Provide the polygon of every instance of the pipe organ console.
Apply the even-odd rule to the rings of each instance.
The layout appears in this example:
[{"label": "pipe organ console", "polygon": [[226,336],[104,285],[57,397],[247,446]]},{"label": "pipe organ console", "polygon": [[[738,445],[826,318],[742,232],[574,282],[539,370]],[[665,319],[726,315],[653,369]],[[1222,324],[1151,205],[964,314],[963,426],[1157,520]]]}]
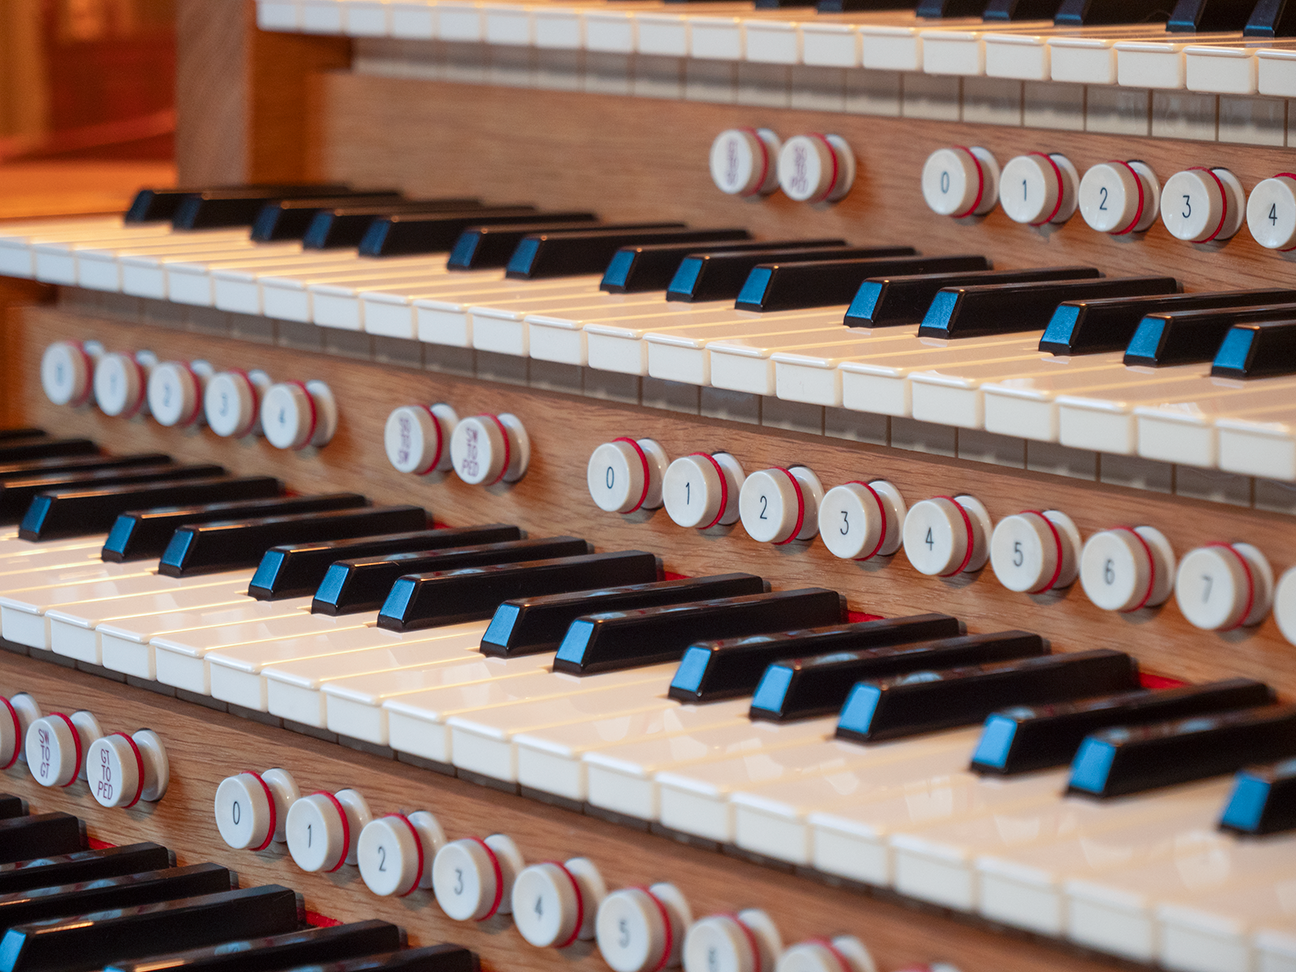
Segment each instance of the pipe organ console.
[{"label": "pipe organ console", "polygon": [[0,223],[0,275],[57,285],[56,300],[10,311],[0,415],[0,757],[5,763],[0,840],[0,864],[0,968],[221,966],[221,940],[263,938],[247,969],[344,960],[358,968],[500,968],[712,972],[1099,969],[1144,965],[1193,972],[1296,970],[1296,398],[1296,189],[1288,119],[1296,84],[1292,28],[1283,3],[923,2],[902,10],[881,2],[319,0],[181,4],[180,190],[144,189],[126,215]]}]

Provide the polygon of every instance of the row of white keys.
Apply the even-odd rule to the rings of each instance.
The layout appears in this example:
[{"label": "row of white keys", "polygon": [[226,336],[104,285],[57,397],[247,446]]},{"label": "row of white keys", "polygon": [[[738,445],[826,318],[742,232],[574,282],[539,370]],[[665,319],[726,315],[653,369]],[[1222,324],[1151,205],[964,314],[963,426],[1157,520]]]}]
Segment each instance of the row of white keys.
[{"label": "row of white keys", "polygon": [[213,260],[176,260],[167,265],[167,284],[169,299],[176,302],[199,306],[216,306],[218,272],[246,270],[256,273],[271,273],[295,270],[304,271],[342,266],[356,260],[356,254],[347,250],[302,250],[275,256],[258,255],[257,251]]},{"label": "row of white keys", "polygon": [[1231,884],[1183,902],[1170,902],[1157,907],[1157,952],[1160,963],[1168,968],[1190,972],[1249,972],[1253,969],[1289,970],[1296,955],[1296,884],[1290,871],[1251,883]]},{"label": "row of white keys", "polygon": [[72,285],[77,283],[77,256],[79,251],[109,245],[123,245],[159,242],[173,238],[173,231],[167,223],[148,223],[121,226],[105,229],[99,232],[87,231],[74,237],[70,236],[58,239],[33,240],[29,245],[34,278],[43,282]]},{"label": "row of white keys", "polygon": [[79,239],[109,237],[124,230],[125,225],[120,217],[53,219],[18,222],[6,222],[0,230],[0,274],[31,279],[35,274],[35,245],[47,242],[74,241]]},{"label": "row of white keys", "polygon": [[[352,250],[305,251],[299,259],[280,264],[215,267],[210,272],[212,283],[214,305],[217,309],[236,313],[271,316],[266,309],[265,290],[268,285],[291,292],[301,288],[297,275],[313,282],[322,282],[377,270],[388,273],[406,269],[434,271],[445,262],[436,255],[385,258],[380,265],[374,258],[362,257]],[[309,303],[304,317],[299,311],[297,319],[309,321]]]},{"label": "row of white keys", "polygon": [[390,259],[356,256],[352,264],[324,269],[304,274],[282,273],[259,275],[257,281],[260,297],[261,313],[269,317],[306,323],[313,322],[313,305],[311,288],[321,284],[354,285],[389,279],[396,273],[421,273],[436,274],[445,272],[445,254],[396,259],[408,259],[409,263],[399,264]]},{"label": "row of white keys", "polygon": [[[312,322],[319,326],[365,332],[364,304],[360,301],[360,294],[371,289],[380,290],[405,287],[444,288],[451,290],[472,286],[472,282],[448,271],[443,262],[437,267],[419,272],[394,270],[382,276],[367,279],[361,283],[336,282],[315,284],[310,289]],[[495,277],[501,276],[497,270],[490,274]]]},{"label": "row of white keys", "polygon": [[106,243],[80,248],[75,251],[77,270],[77,286],[107,292],[126,292],[127,282],[135,284],[135,268],[153,284],[155,277],[165,278],[156,267],[156,260],[165,256],[203,258],[216,258],[223,254],[252,251],[255,246],[249,238],[246,229],[209,230],[170,234],[155,240],[145,240],[138,242]]},{"label": "row of white keys", "polygon": [[202,259],[219,260],[254,254],[268,260],[285,256],[295,256],[303,252],[299,241],[288,241],[272,243],[259,243],[246,238],[224,246],[201,250],[186,249],[176,252],[131,255],[120,257],[122,292],[129,295],[161,300],[170,300],[168,268],[173,263],[189,262],[196,256]]}]

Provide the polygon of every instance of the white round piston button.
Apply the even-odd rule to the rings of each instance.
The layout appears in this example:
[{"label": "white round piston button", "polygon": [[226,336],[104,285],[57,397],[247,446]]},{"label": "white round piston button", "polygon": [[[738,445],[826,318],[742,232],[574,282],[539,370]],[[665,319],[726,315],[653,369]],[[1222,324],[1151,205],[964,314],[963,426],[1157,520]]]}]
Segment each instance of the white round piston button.
[{"label": "white round piston button", "polygon": [[901,545],[901,531],[908,511],[903,497],[894,485],[884,480],[875,480],[868,483],[857,481],[837,486],[827,492],[819,506],[819,533],[830,552],[841,559],[868,560],[878,555],[887,556],[895,553]]},{"label": "white round piston button", "polygon": [[155,365],[149,376],[147,386],[147,398],[149,410],[156,421],[164,427],[182,426],[187,427],[198,423],[203,416],[203,407],[206,384],[213,374],[212,366],[203,360],[190,363],[172,361]]},{"label": "white round piston button", "polygon": [[205,418],[209,427],[219,436],[238,438],[261,432],[260,419],[260,402],[273,383],[264,371],[254,370],[246,372],[235,370],[218,373],[208,380],[203,398]]},{"label": "white round piston button", "polygon": [[86,759],[88,770],[87,778],[91,794],[100,805],[109,808],[131,808],[141,801],[156,802],[162,799],[169,785],[169,762],[161,738],[152,730],[142,729],[133,734],[115,733],[100,737],[91,744]]},{"label": "white round piston button", "polygon": [[485,920],[497,914],[510,914],[512,901],[509,892],[518,874],[525,866],[525,861],[513,840],[504,834],[493,834],[483,839],[463,838],[447,843],[436,852],[432,870],[433,890],[439,904],[447,916],[458,921]]},{"label": "white round piston button", "polygon": [[646,888],[640,887],[624,888],[608,895],[598,909],[596,921],[596,939],[602,957],[614,972],[651,972],[679,964],[685,932],[692,922],[692,913],[685,898],[675,886],[667,883],[658,883]]},{"label": "white round piston button", "polygon": [[25,761],[25,738],[33,722],[42,717],[41,709],[33,697],[27,693],[18,693],[8,698],[0,697],[5,712],[0,712],[0,769],[8,769],[20,760]]},{"label": "white round piston button", "polygon": [[470,485],[493,485],[500,482],[510,483],[517,482],[525,475],[530,459],[530,439],[520,419],[509,412],[496,415],[482,414],[468,417],[458,423],[450,439],[450,452],[453,468],[461,480]]},{"label": "white round piston button", "polygon": [[587,485],[592,499],[601,510],[625,514],[642,509],[656,509],[662,505],[662,483],[669,462],[664,449],[654,440],[647,438],[635,440],[628,437],[620,437],[597,446],[591,455],[587,468]]},{"label": "white round piston button", "polygon": [[448,471],[451,467],[450,440],[459,420],[453,408],[443,403],[430,405],[399,406],[389,414],[384,431],[384,445],[389,462],[398,472],[425,475],[435,471]]},{"label": "white round piston button", "polygon": [[1087,224],[1094,230],[1113,235],[1123,235],[1147,230],[1157,218],[1160,205],[1160,185],[1152,169],[1145,162],[1114,160],[1092,166],[1082,178],[1079,189],[1079,208]]},{"label": "white round piston button", "polygon": [[1174,588],[1175,556],[1168,540],[1158,529],[1147,526],[1113,528],[1096,533],[1085,543],[1080,560],[1080,580],[1084,591],[1092,603],[1103,610],[1127,612],[1160,605],[1167,600]]},{"label": "white round piston button", "polygon": [[59,341],[47,346],[42,356],[40,371],[42,388],[49,401],[55,405],[82,406],[90,400],[96,359],[83,343],[68,341]]},{"label": "white round piston button", "polygon": [[27,732],[25,745],[28,768],[36,782],[45,787],[67,787],[79,778],[86,779],[85,754],[90,745],[103,734],[95,717],[89,711],[79,710],[69,716],[62,713],[53,713],[33,721]]},{"label": "white round piston button", "polygon": [[794,136],[783,143],[778,156],[778,182],[786,195],[795,201],[815,203],[839,201],[851,190],[856,174],[856,162],[854,154],[847,142],[839,135],[814,133]]},{"label": "white round piston button", "polygon": [[1181,612],[1190,623],[1203,630],[1227,630],[1258,624],[1268,612],[1273,602],[1274,578],[1269,562],[1256,547],[1245,543],[1216,543],[1196,548],[1183,556],[1176,571],[1175,596]]},{"label": "white round piston button", "polygon": [[756,909],[749,909],[733,914],[723,914],[707,916],[693,923],[686,934],[682,953],[684,972],[773,972],[782,951],[782,941],[777,928],[766,912]]},{"label": "white round piston button", "polygon": [[998,200],[1000,169],[994,157],[987,149],[977,146],[970,147],[956,146],[938,149],[929,156],[924,165],[921,176],[921,186],[924,199],[929,207],[937,214],[957,218],[985,215],[991,211]]},{"label": "white round piston button", "polygon": [[245,771],[226,778],[217,788],[214,804],[216,824],[222,838],[232,849],[262,851],[269,847],[272,841],[283,842],[287,841],[287,821],[290,808],[300,798],[300,792],[294,779],[288,771],[276,768],[260,773]]},{"label": "white round piston button", "polygon": [[573,858],[564,863],[548,862],[528,866],[519,873],[512,887],[511,906],[516,926],[524,939],[534,946],[564,948],[579,940],[589,940],[594,937],[597,910],[607,893],[605,884],[595,864],[587,858]]},{"label": "white round piston button", "polygon": [[429,889],[433,885],[432,868],[435,855],[446,842],[444,832],[435,817],[427,811],[416,811],[408,814],[391,814],[373,819],[361,831],[357,847],[357,861],[362,879],[373,893],[380,896],[405,896],[420,888]]},{"label": "white round piston button", "polygon": [[814,939],[801,942],[788,948],[777,963],[776,972],[877,972],[876,964],[864,943],[854,936],[838,936],[831,939]]},{"label": "white round piston button", "polygon": [[1006,588],[1015,592],[1036,594],[1067,587],[1076,580],[1081,542],[1079,531],[1069,516],[1057,510],[1024,512],[1006,517],[994,528],[990,545],[990,562],[995,575]]},{"label": "white round piston button", "polygon": [[278,449],[301,450],[311,446],[322,447],[331,440],[337,429],[338,411],[336,402],[328,385],[321,381],[313,380],[305,383],[294,381],[274,384],[267,389],[262,399],[260,411],[261,425],[267,441]]},{"label": "white round piston button", "polygon": [[722,131],[712,143],[709,160],[710,174],[716,186],[726,194],[744,196],[765,195],[778,189],[778,159],[781,147],[780,139],[771,129],[736,128]]},{"label": "white round piston button", "polygon": [[984,506],[974,497],[966,494],[952,497],[946,496],[920,501],[908,510],[902,532],[905,553],[912,566],[924,575],[945,577],[980,570],[987,561],[991,526],[990,517]]},{"label": "white round piston button", "polygon": [[731,525],[740,518],[739,495],[745,476],[742,467],[732,455],[722,452],[709,454],[700,452],[679,457],[670,464],[663,478],[663,501],[667,514],[679,526],[704,530],[716,525]]},{"label": "white round piston button", "polygon": [[146,410],[146,389],[148,377],[147,365],[136,357],[114,352],[105,354],[100,358],[95,367],[93,383],[94,397],[101,411],[107,416],[130,418]]},{"label": "white round piston button", "polygon": [[1246,212],[1246,222],[1251,235],[1262,247],[1282,251],[1296,247],[1296,173],[1281,173],[1259,183],[1253,188],[1247,201]]},{"label": "white round piston button", "polygon": [[356,848],[361,831],[372,819],[372,814],[363,796],[353,789],[343,789],[334,794],[322,791],[299,798],[291,806],[287,815],[286,837],[288,849],[293,859],[303,871],[333,873],[344,864],[356,864]]},{"label": "white round piston button", "polygon": [[1292,644],[1296,644],[1296,568],[1289,568],[1280,578],[1275,589],[1273,610],[1276,622],[1282,635]]},{"label": "white round piston button", "polygon": [[1160,201],[1161,219],[1170,233],[1178,239],[1195,243],[1227,240],[1237,233],[1245,217],[1245,193],[1240,182],[1232,172],[1224,168],[1193,167],[1176,173],[1169,178],[1162,189]]},{"label": "white round piston button", "polygon": [[818,512],[824,493],[821,483],[811,470],[803,466],[758,470],[745,478],[739,494],[740,519],[749,536],[758,542],[780,545],[797,540],[811,540],[818,531]]},{"label": "white round piston button", "polygon": [[999,202],[1005,213],[1016,222],[1036,226],[1065,223],[1076,212],[1079,177],[1074,165],[1064,155],[1035,152],[1015,157],[1005,165],[1001,174],[999,189]]}]

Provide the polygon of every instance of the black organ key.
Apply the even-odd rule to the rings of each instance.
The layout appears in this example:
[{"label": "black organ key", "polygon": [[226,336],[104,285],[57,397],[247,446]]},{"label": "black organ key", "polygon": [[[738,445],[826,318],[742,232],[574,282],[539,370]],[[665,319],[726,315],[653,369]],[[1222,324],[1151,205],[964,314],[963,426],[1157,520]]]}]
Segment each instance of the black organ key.
[{"label": "black organ key", "polygon": [[983,19],[988,22],[1043,20],[1051,20],[1055,17],[1061,0],[990,0],[983,13]]},{"label": "black organ key", "polygon": [[0,863],[9,863],[54,855],[70,854],[84,849],[86,845],[85,827],[77,817],[61,812],[51,812],[21,816],[0,820]]},{"label": "black organ key", "polygon": [[0,930],[19,925],[116,908],[147,904],[227,891],[237,884],[237,877],[228,868],[212,863],[184,866],[95,879],[79,883],[39,888],[0,895]]},{"label": "black organ key", "polygon": [[1274,38],[1296,36],[1296,2],[1292,0],[1258,0],[1253,9],[1243,30],[1244,37],[1253,37]]},{"label": "black organ key", "polygon": [[431,253],[449,251],[461,233],[471,227],[481,225],[534,222],[541,225],[551,219],[550,214],[536,212],[532,206],[520,205],[516,206],[483,208],[475,213],[467,211],[441,214],[397,214],[374,220],[365,232],[359,243],[359,252],[362,256],[385,257]]},{"label": "black organ key", "polygon": [[[318,212],[349,206],[353,207],[394,203],[403,198],[398,190],[375,190],[362,196],[328,197],[301,199],[274,200],[263,204],[256,216],[251,228],[250,237],[253,242],[265,242],[302,239],[312,220]],[[475,200],[463,199],[453,201],[457,209],[474,204]]]},{"label": "black organ key", "polygon": [[1193,32],[1233,32],[1242,30],[1248,22],[1254,4],[1252,0],[1177,0],[1166,24],[1167,31],[1176,33]]},{"label": "black organ key", "polygon": [[776,9],[809,7],[816,5],[815,0],[754,0],[753,5],[755,9]]},{"label": "black organ key", "polygon": [[143,960],[114,962],[106,967],[105,972],[166,972],[173,969],[182,972],[270,972],[302,966],[390,952],[404,946],[404,934],[398,926],[382,921],[371,920],[327,927],[314,927],[284,934],[261,937],[161,955],[151,955]]},{"label": "black organ key", "polygon": [[1243,767],[1296,755],[1296,705],[1272,705],[1143,726],[1111,728],[1086,737],[1073,760],[1068,792],[1098,797],[1115,797],[1234,772]]},{"label": "black organ key", "polygon": [[1234,309],[1210,309],[1183,311],[1163,311],[1144,315],[1127,347],[1123,360],[1126,365],[1163,366],[1211,361],[1215,357],[1231,328],[1236,325],[1272,321],[1278,322],[1296,320],[1296,303]]},{"label": "black organ key", "polygon": [[[542,279],[604,272],[608,263],[621,247],[637,245],[641,243],[696,242],[702,243],[716,240],[736,231],[729,229],[689,229],[681,225],[647,230],[582,231],[578,230],[529,235],[519,242],[507,264],[506,275],[514,279]],[[738,230],[743,235],[739,239],[747,237],[746,231]]]},{"label": "black organ key", "polygon": [[761,578],[750,574],[732,573],[713,576],[662,581],[506,601],[498,607],[482,640],[480,650],[485,654],[504,657],[556,651],[572,621],[583,615],[613,610],[628,610],[765,592],[769,588]]},{"label": "black organ key", "polygon": [[538,560],[589,554],[593,550],[586,541],[573,537],[552,537],[500,541],[440,549],[428,549],[380,556],[345,559],[332,562],[317,589],[312,604],[312,612],[335,616],[378,609],[382,607],[396,581],[404,575],[527,562]]},{"label": "black organ key", "polygon": [[912,673],[889,679],[856,683],[842,708],[836,733],[838,738],[867,742],[905,737],[980,722],[992,712],[1009,704],[1031,704],[1080,698],[1138,688],[1137,662],[1124,653],[1103,649],[1089,651],[1045,656],[1001,663]]},{"label": "black organ key", "polygon": [[735,302],[735,309],[765,312],[849,304],[865,279],[881,276],[990,269],[989,261],[980,255],[918,257],[917,256],[850,260],[828,260],[760,265],[751,270]]},{"label": "black organ key", "polygon": [[1126,349],[1145,315],[1165,311],[1189,311],[1203,309],[1256,306],[1296,300],[1296,290],[1259,290],[1179,294],[1163,296],[1067,301],[1058,305],[1048,323],[1038,349],[1056,355],[1074,355],[1106,352]]},{"label": "black organ key", "polygon": [[38,437],[30,439],[24,438],[9,442],[0,442],[0,463],[12,463],[52,457],[77,456],[85,456],[98,453],[98,448],[92,440],[81,438],[67,438],[63,439]]},{"label": "black organ key", "polygon": [[315,967],[311,972],[479,972],[479,963],[476,954],[461,946],[450,944],[440,944],[378,955],[324,963]]},{"label": "black organ key", "polygon": [[168,465],[174,463],[171,456],[160,453],[146,453],[120,456],[111,456],[100,454],[88,454],[83,456],[43,458],[0,464],[0,485],[15,479],[62,473],[72,473],[119,469],[123,470],[140,466]]},{"label": "black organ key", "polygon": [[428,526],[428,515],[422,507],[404,506],[372,507],[208,523],[181,527],[175,531],[159,562],[158,572],[166,576],[179,577],[257,566],[268,548],[281,545],[422,529]]},{"label": "black organ key", "polygon": [[819,0],[816,7],[818,13],[843,13],[880,10],[891,10],[896,8],[896,0]]},{"label": "black organ key", "polygon": [[339,560],[505,542],[521,539],[522,531],[514,525],[490,524],[481,526],[427,530],[273,547],[264,554],[249,586],[248,595],[259,600],[273,600],[314,594],[333,564]]},{"label": "black organ key", "polygon": [[1296,760],[1285,760],[1269,765],[1245,768],[1239,772],[1220,819],[1220,828],[1241,834],[1258,836],[1288,831],[1296,829]]},{"label": "black organ key", "polygon": [[1044,329],[1058,305],[1064,301],[1110,297],[1127,297],[1176,293],[1179,289],[1178,282],[1172,277],[1130,277],[1124,278],[1037,283],[988,285],[951,288],[940,291],[933,300],[919,330],[919,337],[956,338]]},{"label": "black organ key", "polygon": [[560,232],[568,230],[641,229],[652,229],[678,225],[664,222],[625,223],[611,224],[600,222],[594,214],[574,212],[550,214],[550,219],[543,224],[525,223],[477,226],[464,230],[456,240],[447,260],[447,268],[453,270],[503,268],[522,239],[535,233]]},{"label": "black organ key", "polygon": [[1049,644],[1038,635],[1021,631],[1006,631],[994,633],[954,636],[923,642],[855,650],[843,649],[820,655],[805,656],[772,663],[767,667],[754,691],[749,717],[755,720],[789,721],[837,713],[857,682],[865,679],[891,677],[913,672],[1047,655]]},{"label": "black organ key", "polygon": [[1102,275],[1096,268],[1078,266],[1001,271],[986,270],[982,271],[924,274],[871,278],[861,283],[845,316],[844,325],[855,327],[872,327],[917,324],[921,322],[931,302],[939,291],[948,287],[996,283],[1007,283],[1094,278]]},{"label": "black organ key", "polygon": [[582,675],[623,669],[680,659],[689,645],[699,641],[784,630],[788,625],[814,627],[841,622],[846,616],[845,600],[836,592],[819,587],[725,598],[651,608],[590,614],[573,621],[558,649],[553,666],[554,671]]},{"label": "black organ key", "polygon": [[1227,332],[1212,362],[1211,376],[1237,379],[1266,377],[1296,372],[1296,319],[1292,320],[1236,324]]},{"label": "black organ key", "polygon": [[101,469],[36,472],[28,476],[20,475],[0,481],[0,522],[17,522],[22,519],[33,499],[40,493],[64,489],[92,489],[112,486],[185,479],[205,478],[223,472],[223,468],[215,465],[188,466],[176,464],[165,457],[157,464]]},{"label": "black organ key", "polygon": [[821,628],[792,630],[692,644],[686,651],[668,690],[669,697],[688,703],[708,702],[753,694],[770,663],[815,652],[856,651],[962,635],[965,629],[959,619],[943,614],[926,614],[892,619],[882,619]]},{"label": "black organ key", "polygon": [[908,246],[880,247],[856,247],[837,241],[814,241],[814,245],[806,246],[771,241],[761,248],[727,248],[721,251],[687,256],[679,264],[667,287],[666,300],[672,301],[694,302],[736,299],[753,268],[764,263],[790,263],[831,259],[856,259],[912,255],[916,252]]},{"label": "black organ key", "polygon": [[1073,27],[1124,24],[1143,24],[1161,21],[1168,16],[1169,6],[1166,0],[1063,0],[1054,19],[1056,26]]},{"label": "black organ key", "polygon": [[[193,195],[215,190],[244,190],[263,191],[269,193],[264,199],[273,198],[276,191],[281,195],[293,193],[304,187],[297,183],[282,184],[263,184],[236,186],[160,188],[144,188],[137,193],[124,216],[124,222],[130,224],[173,220],[176,212],[182,202]],[[321,185],[311,187],[310,195],[333,194],[349,191],[345,185]]]},{"label": "black organ key", "polygon": [[45,437],[47,434],[45,430],[34,427],[14,427],[16,428],[0,429],[0,443],[10,442],[21,439],[25,439]]},{"label": "black organ key", "polygon": [[[672,283],[682,262],[686,257],[716,253],[737,254],[745,252],[769,251],[783,245],[767,241],[738,241],[718,239],[714,242],[697,244],[683,243],[664,243],[624,247],[615,254],[609,262],[599,289],[613,293],[663,291]],[[798,245],[792,244],[791,252],[845,246],[839,241],[812,241]]]},{"label": "black organ key", "polygon": [[0,794],[0,819],[9,819],[26,815],[28,811],[26,804],[21,798],[10,794]]},{"label": "black organ key", "polygon": [[164,949],[174,950],[215,944],[232,940],[296,931],[305,911],[293,890],[272,885],[185,898],[170,902],[135,906],[18,926],[8,930],[0,941],[0,972],[91,972],[115,961],[143,958]]},{"label": "black organ key", "polygon": [[180,230],[194,230],[251,226],[262,206],[273,199],[318,197],[322,195],[343,195],[355,192],[344,185],[298,185],[267,188],[236,188],[204,190],[187,194],[179,203],[172,218],[173,227]]},{"label": "black organ key", "polygon": [[485,220],[503,213],[516,214],[518,219],[524,219],[534,214],[534,207],[524,204],[488,207],[476,204],[449,207],[435,201],[422,202],[405,200],[384,205],[346,206],[316,213],[302,238],[304,249],[318,250],[359,247],[375,222],[399,216],[415,219],[425,217],[431,220],[478,216]]},{"label": "black organ key", "polygon": [[919,0],[916,11],[917,17],[934,19],[943,18],[980,17],[986,7],[986,0]]},{"label": "black organ key", "polygon": [[338,510],[364,506],[368,502],[363,495],[352,493],[335,493],[312,496],[283,496],[181,507],[159,507],[120,514],[110,529],[100,557],[107,562],[122,562],[160,557],[176,529],[185,525],[235,519]]},{"label": "black organ key", "polygon": [[501,602],[517,598],[592,589],[600,586],[643,583],[660,579],[662,566],[655,555],[640,551],[608,552],[402,576],[395,582],[378,616],[377,625],[390,630],[408,631],[491,617]]},{"label": "black organ key", "polygon": [[1137,725],[1260,705],[1275,701],[1271,688],[1251,679],[1239,678],[1212,683],[1159,690],[1139,690],[1091,699],[1040,706],[1017,706],[988,716],[970,767],[978,772],[1009,775],[1069,764],[1084,738],[1092,732],[1115,726]]},{"label": "black organ key", "polygon": [[155,506],[188,505],[270,497],[282,493],[282,483],[273,477],[239,477],[211,476],[203,478],[100,487],[91,489],[66,489],[38,494],[33,500],[19,527],[19,536],[32,540],[44,540],[107,531],[122,512]]},{"label": "black organ key", "polygon": [[173,867],[175,863],[174,855],[167,848],[152,842],[141,843],[81,851],[38,858],[0,865],[0,896],[37,888],[43,888]]}]

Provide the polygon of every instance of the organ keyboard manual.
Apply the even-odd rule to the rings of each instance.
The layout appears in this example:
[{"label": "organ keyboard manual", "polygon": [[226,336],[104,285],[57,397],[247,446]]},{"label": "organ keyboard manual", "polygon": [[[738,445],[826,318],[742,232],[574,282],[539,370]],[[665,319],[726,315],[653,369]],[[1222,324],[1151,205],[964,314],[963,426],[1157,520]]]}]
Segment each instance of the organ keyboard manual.
[{"label": "organ keyboard manual", "polygon": [[47,301],[6,309],[0,411],[0,860],[0,971],[225,967],[247,939],[248,968],[417,969],[655,972],[1083,972],[1144,966],[1187,972],[1296,972],[1296,146],[1296,23],[1284,3],[926,0],[904,9],[872,0],[590,0],[185,0],[178,16],[178,189],[143,187],[125,214],[0,221],[0,275],[47,284]]}]

